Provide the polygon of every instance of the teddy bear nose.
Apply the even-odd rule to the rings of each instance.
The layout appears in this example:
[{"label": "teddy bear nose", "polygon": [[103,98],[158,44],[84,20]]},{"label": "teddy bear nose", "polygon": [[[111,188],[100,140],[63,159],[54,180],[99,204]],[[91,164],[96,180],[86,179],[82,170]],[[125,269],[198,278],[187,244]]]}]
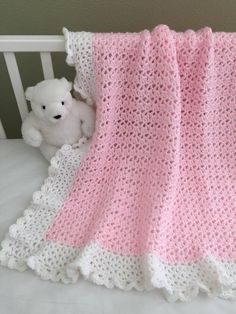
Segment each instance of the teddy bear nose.
[{"label": "teddy bear nose", "polygon": [[60,119],[61,117],[61,115],[58,115],[54,116],[54,119]]}]

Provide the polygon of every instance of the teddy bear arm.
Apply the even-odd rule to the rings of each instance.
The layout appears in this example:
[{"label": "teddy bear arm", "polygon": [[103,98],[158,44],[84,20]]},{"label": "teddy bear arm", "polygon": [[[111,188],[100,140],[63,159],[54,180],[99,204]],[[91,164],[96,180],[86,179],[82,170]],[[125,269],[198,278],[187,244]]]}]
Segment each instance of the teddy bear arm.
[{"label": "teddy bear arm", "polygon": [[82,123],[81,127],[83,132],[85,136],[90,137],[91,137],[94,131],[95,127],[95,113],[93,109],[89,106],[86,104],[81,102],[78,107],[79,109],[79,116]]},{"label": "teddy bear arm", "polygon": [[39,124],[36,117],[34,116],[33,112],[30,112],[23,122],[21,130],[24,141],[29,145],[34,147],[38,147],[41,145],[43,137],[39,129]]},{"label": "teddy bear arm", "polygon": [[59,148],[60,147],[57,147],[53,145],[47,143],[43,141],[41,145],[40,146],[40,150],[43,156],[49,161],[51,160],[51,159],[55,154]]}]

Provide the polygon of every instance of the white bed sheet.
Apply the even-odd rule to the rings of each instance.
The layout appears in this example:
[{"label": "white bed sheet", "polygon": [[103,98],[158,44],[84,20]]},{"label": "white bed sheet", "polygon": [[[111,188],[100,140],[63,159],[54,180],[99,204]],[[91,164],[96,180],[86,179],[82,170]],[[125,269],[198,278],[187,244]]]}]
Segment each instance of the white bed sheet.
[{"label": "white bed sheet", "polygon": [[[211,299],[202,294],[193,301],[189,303],[168,303],[159,291],[143,292],[132,291],[128,292],[124,292],[117,289],[108,289],[104,287],[93,284],[82,279],[76,284],[68,285],[40,280],[31,270],[21,273],[0,266],[0,314],[94,314],[178,314],[210,314],[236,314],[236,302],[217,299]],[[43,158],[37,150],[28,146],[21,140],[0,140],[0,241],[2,240],[10,225],[15,222],[16,218],[22,215],[24,209],[30,201],[32,193],[39,188],[47,174],[48,163]]]}]

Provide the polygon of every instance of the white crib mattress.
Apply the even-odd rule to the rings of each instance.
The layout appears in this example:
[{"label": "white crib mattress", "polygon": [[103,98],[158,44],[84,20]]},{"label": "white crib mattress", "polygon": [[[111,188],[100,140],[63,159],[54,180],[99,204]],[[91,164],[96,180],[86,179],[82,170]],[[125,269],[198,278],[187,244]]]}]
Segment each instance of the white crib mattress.
[{"label": "white crib mattress", "polygon": [[[178,314],[196,314],[200,313],[223,314],[236,314],[236,302],[217,299],[210,299],[204,295],[200,295],[197,299],[189,303],[168,303],[159,291],[145,292],[129,291],[131,292],[124,292],[117,289],[110,289],[87,282],[81,279],[77,284],[69,285],[40,280],[31,270],[21,273],[0,266],[0,313],[3,314],[73,314],[155,314],[169,314],[173,313]],[[2,240],[9,227],[22,213],[24,209],[30,201],[32,193],[39,188],[47,174],[48,163],[43,158],[37,150],[28,146],[21,140],[0,140],[0,241]]]}]

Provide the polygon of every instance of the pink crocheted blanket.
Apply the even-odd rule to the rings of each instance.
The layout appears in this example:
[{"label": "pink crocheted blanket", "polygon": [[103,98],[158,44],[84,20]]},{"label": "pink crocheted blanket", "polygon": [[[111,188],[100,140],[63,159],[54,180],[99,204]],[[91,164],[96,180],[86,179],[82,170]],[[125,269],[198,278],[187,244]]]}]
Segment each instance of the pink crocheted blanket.
[{"label": "pink crocheted blanket", "polygon": [[139,33],[94,33],[64,31],[66,38],[67,62],[76,68],[75,88],[90,102],[96,101],[97,119],[95,133],[90,144],[84,140],[73,146],[64,145],[52,160],[48,178],[40,191],[35,193],[31,204],[24,214],[10,230],[2,244],[3,248],[0,254],[1,263],[20,270],[30,267],[44,279],[61,280],[65,282],[75,282],[81,272],[85,278],[108,287],[116,286],[122,289],[145,289],[162,288],[170,300],[188,300],[197,295],[199,290],[226,298],[236,297],[236,88],[236,33],[213,33],[210,28],[180,33],[170,30],[166,25],[160,25],[150,32],[146,30]]}]

